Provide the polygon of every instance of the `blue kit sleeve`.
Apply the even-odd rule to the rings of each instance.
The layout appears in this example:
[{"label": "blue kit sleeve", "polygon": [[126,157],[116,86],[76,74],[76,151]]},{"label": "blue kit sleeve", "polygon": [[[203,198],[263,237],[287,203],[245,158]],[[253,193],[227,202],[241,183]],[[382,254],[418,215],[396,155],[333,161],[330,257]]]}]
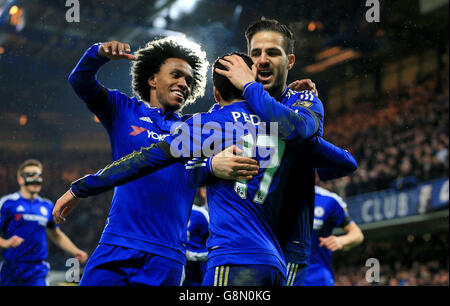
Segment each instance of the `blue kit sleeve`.
[{"label": "blue kit sleeve", "polygon": [[214,176],[211,163],[213,157],[209,157],[207,158],[195,158],[186,163],[185,168],[186,169],[185,174],[187,180],[191,187],[200,187],[212,184],[217,182],[218,178]]},{"label": "blue kit sleeve", "polygon": [[76,93],[80,98],[86,102],[94,101],[103,87],[96,79],[96,74],[100,67],[110,60],[109,59],[98,54],[98,49],[101,44],[95,44],[86,51],[69,76],[68,80],[71,85]]},{"label": "blue kit sleeve", "polygon": [[121,158],[102,169],[95,174],[88,175],[72,183],[71,189],[72,193],[75,197],[80,198],[96,195],[111,189],[116,186],[122,185],[164,168],[174,163],[178,160],[171,156],[168,142],[163,141],[134,152]]},{"label": "blue kit sleeve", "polygon": [[286,140],[297,139],[306,139],[317,133],[319,129],[319,122],[314,112],[307,108],[301,108],[294,110],[279,103],[266,92],[262,84],[255,82],[251,82],[244,85],[243,95],[256,114],[265,122],[278,122],[278,128],[281,138]]},{"label": "blue kit sleeve", "polygon": [[352,154],[345,150],[336,146],[320,137],[315,137],[315,139],[311,141],[314,146],[310,155],[306,161],[311,166],[316,168],[320,179],[323,181],[334,179],[348,175],[356,170],[358,166],[356,161]]}]

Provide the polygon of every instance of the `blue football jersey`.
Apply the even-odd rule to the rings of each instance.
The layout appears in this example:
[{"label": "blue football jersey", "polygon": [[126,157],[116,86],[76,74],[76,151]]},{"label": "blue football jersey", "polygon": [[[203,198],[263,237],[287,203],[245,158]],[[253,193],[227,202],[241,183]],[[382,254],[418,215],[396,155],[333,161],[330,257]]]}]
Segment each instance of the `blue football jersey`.
[{"label": "blue football jersey", "polygon": [[9,239],[11,236],[16,235],[24,239],[23,243],[15,248],[4,249],[2,253],[3,257],[8,261],[16,263],[27,262],[37,262],[45,260],[48,257],[46,228],[54,229],[57,227],[52,215],[53,205],[51,201],[39,196],[31,200],[25,198],[18,192],[4,196],[0,200],[0,230],[4,239]]},{"label": "blue football jersey", "polygon": [[198,286],[202,284],[203,277],[206,270],[206,263],[208,252],[206,244],[209,234],[209,214],[207,210],[204,206],[197,206],[195,203],[192,208],[187,230],[187,260],[185,268],[185,278],[182,286]]},{"label": "blue football jersey", "polygon": [[[195,194],[195,188],[189,187],[184,172],[184,166],[180,164],[175,164],[162,170],[141,178],[135,181],[115,188],[111,206],[103,233],[99,242],[135,249],[170,258],[184,264],[185,260],[185,252],[186,230],[191,208]],[[132,98],[116,90],[107,90],[107,98],[100,101],[96,98],[101,86],[95,81],[95,72],[109,60],[98,55],[98,43],[86,52],[71,74],[69,80],[77,93],[86,103],[89,109],[97,116],[108,133],[113,160],[117,160],[134,151],[161,141],[169,134],[172,124],[181,120],[180,116],[174,112],[163,113],[161,109],[152,107],[134,97]]]},{"label": "blue football jersey", "polygon": [[[274,266],[285,275],[285,264],[281,250],[274,234],[270,213],[266,208],[272,206],[270,196],[279,183],[279,162],[284,154],[284,142],[264,129],[260,133],[256,132],[261,123],[261,119],[255,114],[247,102],[243,101],[228,105],[210,113],[195,115],[184,123],[178,130],[184,130],[178,136],[168,136],[165,141],[171,144],[171,148],[187,149],[191,152],[179,152],[184,156],[195,155],[202,151],[201,155],[212,155],[231,145],[238,145],[249,155],[253,154],[260,164],[266,164],[267,168],[261,168],[260,173],[248,182],[218,180],[215,184],[209,185],[207,189],[210,221],[209,230],[210,236],[207,242],[208,252],[208,269],[220,265],[264,264]],[[183,139],[183,134],[189,135],[189,139]],[[185,141],[182,147],[178,146]]]},{"label": "blue football jersey", "polygon": [[[287,151],[294,155],[282,161],[289,164],[285,173],[286,177],[285,187],[281,196],[281,200],[283,204],[277,220],[277,236],[283,248],[284,254],[287,262],[306,265],[309,259],[312,230],[312,213],[314,209],[314,189],[315,181],[314,164],[314,156],[312,147],[314,143],[305,142],[300,139],[287,143]],[[279,103],[297,112],[302,111],[302,112],[309,111],[313,113],[317,123],[317,127],[316,136],[323,136],[324,110],[321,100],[310,91],[304,91],[298,92],[286,87],[282,95],[275,99],[271,98],[273,103]]]},{"label": "blue football jersey", "polygon": [[208,228],[209,226],[209,214],[207,210],[202,206],[198,206],[194,204],[192,207],[192,209],[188,224],[187,231],[187,249],[189,253],[188,256],[188,260],[197,261],[205,261],[208,251],[206,246],[206,242],[208,238],[209,234]]},{"label": "blue football jersey", "polygon": [[320,242],[319,237],[326,237],[330,236],[336,227],[344,227],[352,222],[349,216],[346,205],[342,198],[336,194],[316,185],[315,191],[314,226],[311,247],[311,257],[304,285],[334,285],[334,278],[332,270],[332,251],[324,247],[319,247]]}]

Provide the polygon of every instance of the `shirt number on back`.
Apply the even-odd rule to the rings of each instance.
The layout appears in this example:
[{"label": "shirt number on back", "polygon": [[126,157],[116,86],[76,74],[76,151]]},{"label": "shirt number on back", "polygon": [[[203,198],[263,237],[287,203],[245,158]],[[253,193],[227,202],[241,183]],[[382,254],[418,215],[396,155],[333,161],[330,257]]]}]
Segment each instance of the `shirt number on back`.
[{"label": "shirt number on back", "polygon": [[[284,153],[285,147],[285,142],[272,135],[258,135],[255,143],[251,134],[248,134],[242,137],[244,142],[243,149],[243,156],[251,157],[253,151],[254,153],[255,146],[259,148],[267,148],[272,149],[269,160],[265,166],[262,178],[259,183],[259,187],[253,199],[254,203],[263,204],[268,194],[271,183],[272,183],[273,177],[277,171],[280,165],[281,159]],[[236,181],[234,188],[236,193],[244,200],[247,196],[247,191],[248,187],[246,181]]]}]

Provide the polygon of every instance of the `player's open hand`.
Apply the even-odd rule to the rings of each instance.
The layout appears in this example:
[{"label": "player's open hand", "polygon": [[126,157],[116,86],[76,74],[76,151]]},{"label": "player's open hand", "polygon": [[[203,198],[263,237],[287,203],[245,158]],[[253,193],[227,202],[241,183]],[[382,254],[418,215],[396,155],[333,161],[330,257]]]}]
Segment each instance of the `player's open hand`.
[{"label": "player's open hand", "polygon": [[101,44],[98,50],[99,55],[106,57],[112,60],[126,59],[131,60],[136,60],[136,56],[130,53],[131,52],[131,48],[129,44],[116,41],[113,41],[109,42],[105,42]]},{"label": "player's open hand", "polygon": [[303,79],[301,80],[297,80],[288,85],[289,88],[296,91],[301,91],[308,90],[312,92],[318,97],[318,91],[316,87],[316,84],[310,79]]},{"label": "player's open hand", "polygon": [[253,159],[248,157],[238,156],[238,154],[242,154],[242,150],[235,145],[227,148],[218,154],[214,156],[211,162],[212,169],[215,176],[221,179],[230,180],[250,180],[258,174],[259,167],[257,161]]},{"label": "player's open hand", "polygon": [[343,245],[338,237],[332,235],[330,236],[325,238],[321,237],[319,237],[320,242],[319,247],[325,246],[327,248],[333,252],[338,250],[342,249]]},{"label": "player's open hand", "polygon": [[79,201],[79,199],[75,198],[69,190],[62,196],[57,200],[52,213],[56,223],[59,224],[66,221],[66,217],[70,212],[73,208],[75,208]]},{"label": "player's open hand", "polygon": [[230,56],[225,56],[224,59],[220,59],[219,63],[223,65],[227,70],[224,70],[217,68],[215,70],[218,74],[222,75],[228,78],[233,85],[238,89],[243,90],[245,84],[256,80],[257,70],[255,65],[253,65],[251,70],[243,58],[237,55],[232,55]]}]

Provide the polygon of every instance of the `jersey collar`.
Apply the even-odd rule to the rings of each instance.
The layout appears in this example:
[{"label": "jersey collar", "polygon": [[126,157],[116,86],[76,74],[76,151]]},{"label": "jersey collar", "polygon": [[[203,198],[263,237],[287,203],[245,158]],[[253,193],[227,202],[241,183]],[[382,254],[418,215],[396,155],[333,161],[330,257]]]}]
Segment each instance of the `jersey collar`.
[{"label": "jersey collar", "polygon": [[32,203],[33,202],[39,199],[39,197],[40,199],[39,194],[36,198],[32,199],[25,198],[22,194],[20,190],[18,191],[17,192],[17,193],[21,199],[25,200]]},{"label": "jersey collar", "polygon": [[156,113],[164,120],[169,120],[173,118],[174,117],[179,120],[181,117],[178,111],[169,111],[165,113],[164,113],[162,109],[158,107],[154,107],[150,106],[149,107],[152,111]]}]

